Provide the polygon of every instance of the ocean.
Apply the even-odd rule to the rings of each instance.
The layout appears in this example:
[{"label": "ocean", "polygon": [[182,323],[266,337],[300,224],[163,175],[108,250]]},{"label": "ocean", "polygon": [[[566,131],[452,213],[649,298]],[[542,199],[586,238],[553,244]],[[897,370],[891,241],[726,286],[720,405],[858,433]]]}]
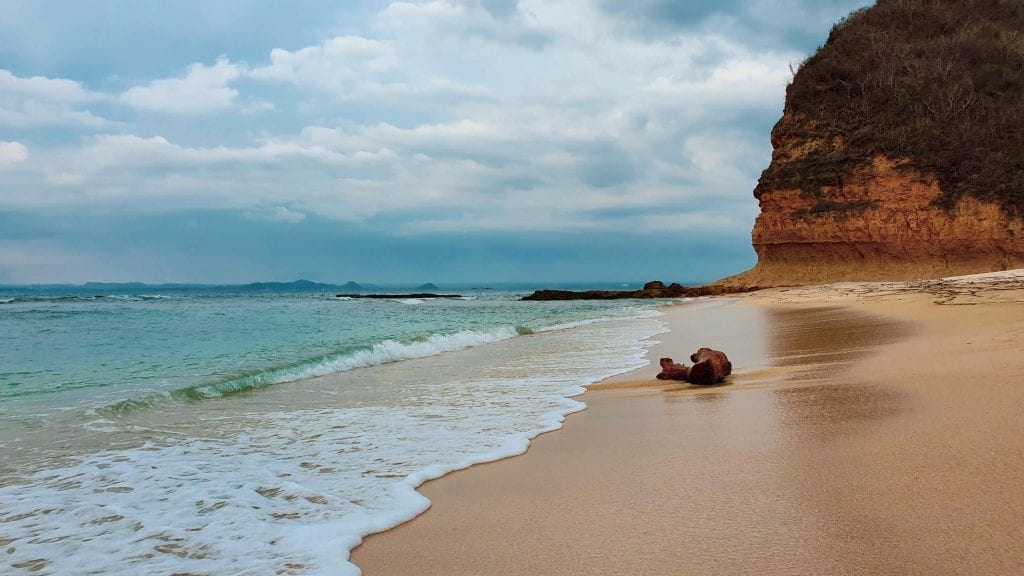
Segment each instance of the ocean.
[{"label": "ocean", "polygon": [[653,301],[519,302],[524,291],[472,289],[458,299],[339,299],[329,292],[196,287],[161,289],[142,286],[123,288],[0,289],[0,551],[0,574],[211,574],[358,574],[347,554],[365,535],[408,521],[430,505],[414,488],[427,480],[470,465],[522,453],[533,436],[559,427],[565,415],[585,408],[575,397],[586,384],[645,365],[645,352],[665,329]]}]

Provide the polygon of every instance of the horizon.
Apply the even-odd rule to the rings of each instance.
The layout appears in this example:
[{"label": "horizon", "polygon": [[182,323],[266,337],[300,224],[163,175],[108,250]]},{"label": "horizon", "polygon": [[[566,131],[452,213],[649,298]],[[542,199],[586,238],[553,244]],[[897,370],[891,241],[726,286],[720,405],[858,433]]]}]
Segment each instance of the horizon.
[{"label": "horizon", "polygon": [[432,276],[465,283],[481,277],[511,283],[528,277],[593,282],[611,270],[625,278],[719,278],[742,272],[756,262],[749,235],[759,207],[751,192],[771,153],[769,131],[780,116],[791,70],[824,42],[833,24],[866,0],[743,0],[681,4],[668,0],[442,0],[431,2],[303,0],[288,6],[245,0],[226,5],[187,0],[172,4],[103,0],[79,6],[44,0],[2,8],[0,64],[0,284],[79,284],[87,281],[228,284],[345,274],[397,285]]},{"label": "horizon", "polygon": [[50,283],[18,284],[0,283],[0,290],[17,289],[39,290],[65,288],[90,289],[120,288],[129,289],[201,289],[263,287],[268,286],[286,288],[296,285],[309,285],[326,288],[343,288],[353,283],[359,287],[349,289],[357,291],[420,288],[431,283],[439,289],[447,289],[484,290],[512,288],[582,288],[643,287],[647,282],[660,281],[667,285],[675,283],[688,287],[704,284],[710,281],[648,280],[602,280],[590,281],[568,280],[533,280],[494,282],[482,281],[454,282],[438,282],[432,281],[387,283],[351,280],[334,282],[313,280],[301,278],[293,281],[252,281],[228,284],[171,282],[162,283],[86,281],[79,283]]}]

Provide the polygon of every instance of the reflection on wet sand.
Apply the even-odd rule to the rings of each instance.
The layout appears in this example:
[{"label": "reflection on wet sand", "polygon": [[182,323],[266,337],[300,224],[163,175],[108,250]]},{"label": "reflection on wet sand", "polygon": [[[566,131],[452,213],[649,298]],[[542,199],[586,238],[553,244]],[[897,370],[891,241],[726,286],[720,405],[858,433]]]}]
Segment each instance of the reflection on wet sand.
[{"label": "reflection on wet sand", "polygon": [[[797,301],[795,291],[781,290],[762,299],[760,308],[725,300],[670,310],[665,318],[672,328],[650,352],[651,366],[590,388],[587,411],[571,416],[562,431],[539,437],[525,456],[471,469],[423,487],[435,505],[416,521],[369,539],[353,556],[366,575],[603,574],[848,574],[1024,574],[1024,499],[1019,496],[1024,470],[1024,435],[1019,412],[1024,403],[1024,366],[1018,358],[1024,321],[1018,292],[1001,292],[993,307],[935,305],[933,296],[903,291],[884,294],[865,288],[851,297],[891,298],[885,306],[828,307],[813,303],[772,306],[771,299]],[[727,351],[736,368],[729,384],[704,388],[653,380],[658,356],[681,357],[704,345]],[[825,291],[822,300],[835,299],[837,290]]]},{"label": "reflection on wet sand", "polygon": [[771,308],[764,310],[767,325],[768,353],[772,364],[779,366],[810,365],[820,366],[837,363],[847,363],[860,358],[879,346],[890,344],[911,333],[913,328],[909,324],[856,311],[848,308],[827,307],[802,309]]}]

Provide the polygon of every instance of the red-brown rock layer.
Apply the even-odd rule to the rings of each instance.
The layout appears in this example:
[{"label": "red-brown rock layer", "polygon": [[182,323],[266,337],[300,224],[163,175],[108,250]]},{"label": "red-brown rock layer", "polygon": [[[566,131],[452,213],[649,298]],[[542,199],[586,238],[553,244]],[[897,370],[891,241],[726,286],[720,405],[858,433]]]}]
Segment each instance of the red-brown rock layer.
[{"label": "red-brown rock layer", "polygon": [[[998,206],[965,196],[950,211],[935,204],[940,192],[937,181],[883,157],[877,157],[869,168],[856,170],[841,187],[823,187],[817,197],[810,197],[799,189],[762,190],[759,201],[761,210],[751,235],[759,263],[750,271],[721,281],[726,285],[786,285],[851,280],[903,280],[939,277],[1024,267],[1024,221],[1011,217]],[[793,151],[784,149],[775,153],[776,160]]]}]

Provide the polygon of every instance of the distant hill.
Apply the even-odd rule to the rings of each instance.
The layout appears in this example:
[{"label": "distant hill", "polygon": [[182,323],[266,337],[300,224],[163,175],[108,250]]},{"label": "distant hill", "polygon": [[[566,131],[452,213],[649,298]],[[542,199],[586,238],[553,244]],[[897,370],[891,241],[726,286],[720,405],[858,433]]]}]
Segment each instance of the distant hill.
[{"label": "distant hill", "polygon": [[771,285],[846,280],[913,279],[1024,267],[1024,2],[1017,0],[878,0],[874,6],[854,12],[833,27],[826,43],[799,67],[787,91],[784,113],[770,134],[774,153],[754,192],[761,209],[752,235],[759,262],[753,270],[725,282],[749,285]]},{"label": "distant hill", "polygon": [[147,287],[147,284],[139,282],[86,282],[80,286],[89,290],[97,289],[138,289]]},{"label": "distant hill", "polygon": [[292,290],[298,291],[305,290],[334,290],[338,285],[319,283],[303,279],[291,282],[256,282],[245,285],[246,288],[257,290],[281,290],[279,291]]},{"label": "distant hill", "polygon": [[416,289],[419,290],[438,290],[438,286],[432,283],[428,282],[417,287]]},{"label": "distant hill", "polygon": [[357,291],[364,290],[365,287],[353,281],[349,281],[340,287],[340,288],[351,291]]}]

